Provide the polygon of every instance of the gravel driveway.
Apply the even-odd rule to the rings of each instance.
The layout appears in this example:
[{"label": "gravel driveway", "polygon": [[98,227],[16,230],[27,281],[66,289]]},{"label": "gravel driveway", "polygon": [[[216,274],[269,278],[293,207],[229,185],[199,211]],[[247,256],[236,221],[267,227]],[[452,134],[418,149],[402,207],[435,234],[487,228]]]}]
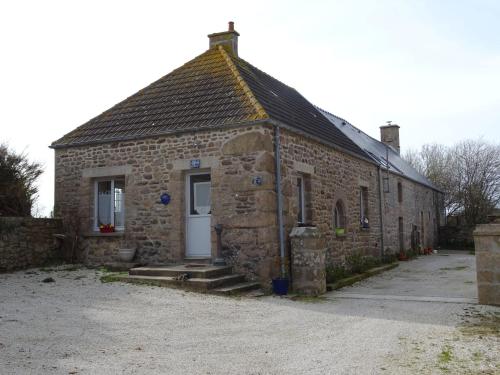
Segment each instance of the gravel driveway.
[{"label": "gravel driveway", "polygon": [[[456,301],[446,301],[446,298],[475,299],[474,256],[452,254],[448,256],[432,256],[405,263],[398,268],[316,300],[281,298],[272,296],[257,298],[230,298],[189,293],[171,289],[115,283],[102,284],[99,280],[101,272],[87,269],[67,270],[33,270],[0,275],[0,374],[306,374],[396,374],[473,373],[500,374],[500,340],[499,335],[500,309]],[[43,278],[54,277],[55,282],[42,283]],[[438,297],[444,300],[433,300],[429,297]]]}]

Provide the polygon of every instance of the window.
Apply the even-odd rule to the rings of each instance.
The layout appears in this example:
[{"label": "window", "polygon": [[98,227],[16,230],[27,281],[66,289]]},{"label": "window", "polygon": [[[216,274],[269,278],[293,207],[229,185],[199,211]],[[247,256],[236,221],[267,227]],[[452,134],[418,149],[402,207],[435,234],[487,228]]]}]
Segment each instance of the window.
[{"label": "window", "polygon": [[360,190],[360,197],[359,195],[360,203],[360,224],[363,228],[367,228],[369,227],[368,214],[368,189],[365,187],[361,187]]},{"label": "window", "polygon": [[335,229],[345,229],[346,225],[346,220],[344,206],[341,200],[338,200],[335,206],[334,213],[334,221]]},{"label": "window", "polygon": [[190,209],[189,211],[190,215],[211,215],[211,174],[194,174],[189,176],[190,190]]},{"label": "window", "polygon": [[301,176],[297,178],[296,186],[297,194],[298,213],[297,216],[297,221],[300,225],[301,224],[305,223],[305,209],[304,182],[304,178]]},{"label": "window", "polygon": [[95,216],[94,220],[95,226],[94,230],[99,230],[99,226],[110,224],[114,226],[116,230],[124,230],[125,194],[125,183],[124,179],[108,179],[106,180],[99,180],[95,182]]},{"label": "window", "polygon": [[397,185],[398,195],[398,202],[401,203],[403,202],[403,192],[402,183],[400,182],[399,181]]}]

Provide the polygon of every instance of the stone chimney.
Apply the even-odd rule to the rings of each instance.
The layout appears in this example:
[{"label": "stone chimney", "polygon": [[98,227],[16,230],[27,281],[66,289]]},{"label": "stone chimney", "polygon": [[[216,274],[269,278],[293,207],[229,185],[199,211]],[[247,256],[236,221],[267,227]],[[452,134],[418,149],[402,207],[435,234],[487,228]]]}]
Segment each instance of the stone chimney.
[{"label": "stone chimney", "polygon": [[389,120],[386,125],[380,127],[381,141],[383,143],[393,147],[400,155],[400,147],[399,128],[400,128],[397,124],[393,124]]},{"label": "stone chimney", "polygon": [[216,46],[221,45],[226,49],[226,51],[238,57],[238,39],[239,33],[234,30],[234,22],[230,21],[228,27],[228,31],[210,34],[208,35],[209,41],[209,48],[212,48]]}]

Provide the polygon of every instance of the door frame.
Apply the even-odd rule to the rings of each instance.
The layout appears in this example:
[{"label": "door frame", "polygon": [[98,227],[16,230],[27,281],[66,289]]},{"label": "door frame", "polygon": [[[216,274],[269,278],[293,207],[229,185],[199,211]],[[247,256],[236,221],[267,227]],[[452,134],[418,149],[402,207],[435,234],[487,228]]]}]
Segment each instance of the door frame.
[{"label": "door frame", "polygon": [[[185,203],[184,206],[185,220],[184,229],[185,233],[184,240],[185,245],[184,248],[184,258],[195,257],[199,256],[188,254],[189,246],[188,235],[189,237],[189,219],[192,215],[190,213],[190,198],[191,190],[190,177],[196,175],[210,175],[210,184],[212,181],[212,175],[210,169],[198,169],[196,170],[190,170],[185,173],[185,177],[184,182],[185,183],[184,196]],[[211,259],[212,255],[212,243],[210,234],[209,240],[209,244],[210,252],[206,257]],[[208,217],[210,221],[209,226],[211,234],[211,218],[212,214],[207,214],[205,215],[196,215],[199,217]],[[211,202],[212,204],[212,188],[210,185]]]}]

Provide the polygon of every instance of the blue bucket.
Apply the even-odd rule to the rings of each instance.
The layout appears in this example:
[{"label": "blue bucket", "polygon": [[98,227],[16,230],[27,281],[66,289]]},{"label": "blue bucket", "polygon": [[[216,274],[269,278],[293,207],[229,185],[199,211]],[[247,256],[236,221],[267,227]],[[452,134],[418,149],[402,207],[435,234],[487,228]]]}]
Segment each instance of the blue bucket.
[{"label": "blue bucket", "polygon": [[273,292],[278,295],[287,295],[288,291],[289,283],[289,279],[287,278],[274,278],[276,279],[272,279]]}]

